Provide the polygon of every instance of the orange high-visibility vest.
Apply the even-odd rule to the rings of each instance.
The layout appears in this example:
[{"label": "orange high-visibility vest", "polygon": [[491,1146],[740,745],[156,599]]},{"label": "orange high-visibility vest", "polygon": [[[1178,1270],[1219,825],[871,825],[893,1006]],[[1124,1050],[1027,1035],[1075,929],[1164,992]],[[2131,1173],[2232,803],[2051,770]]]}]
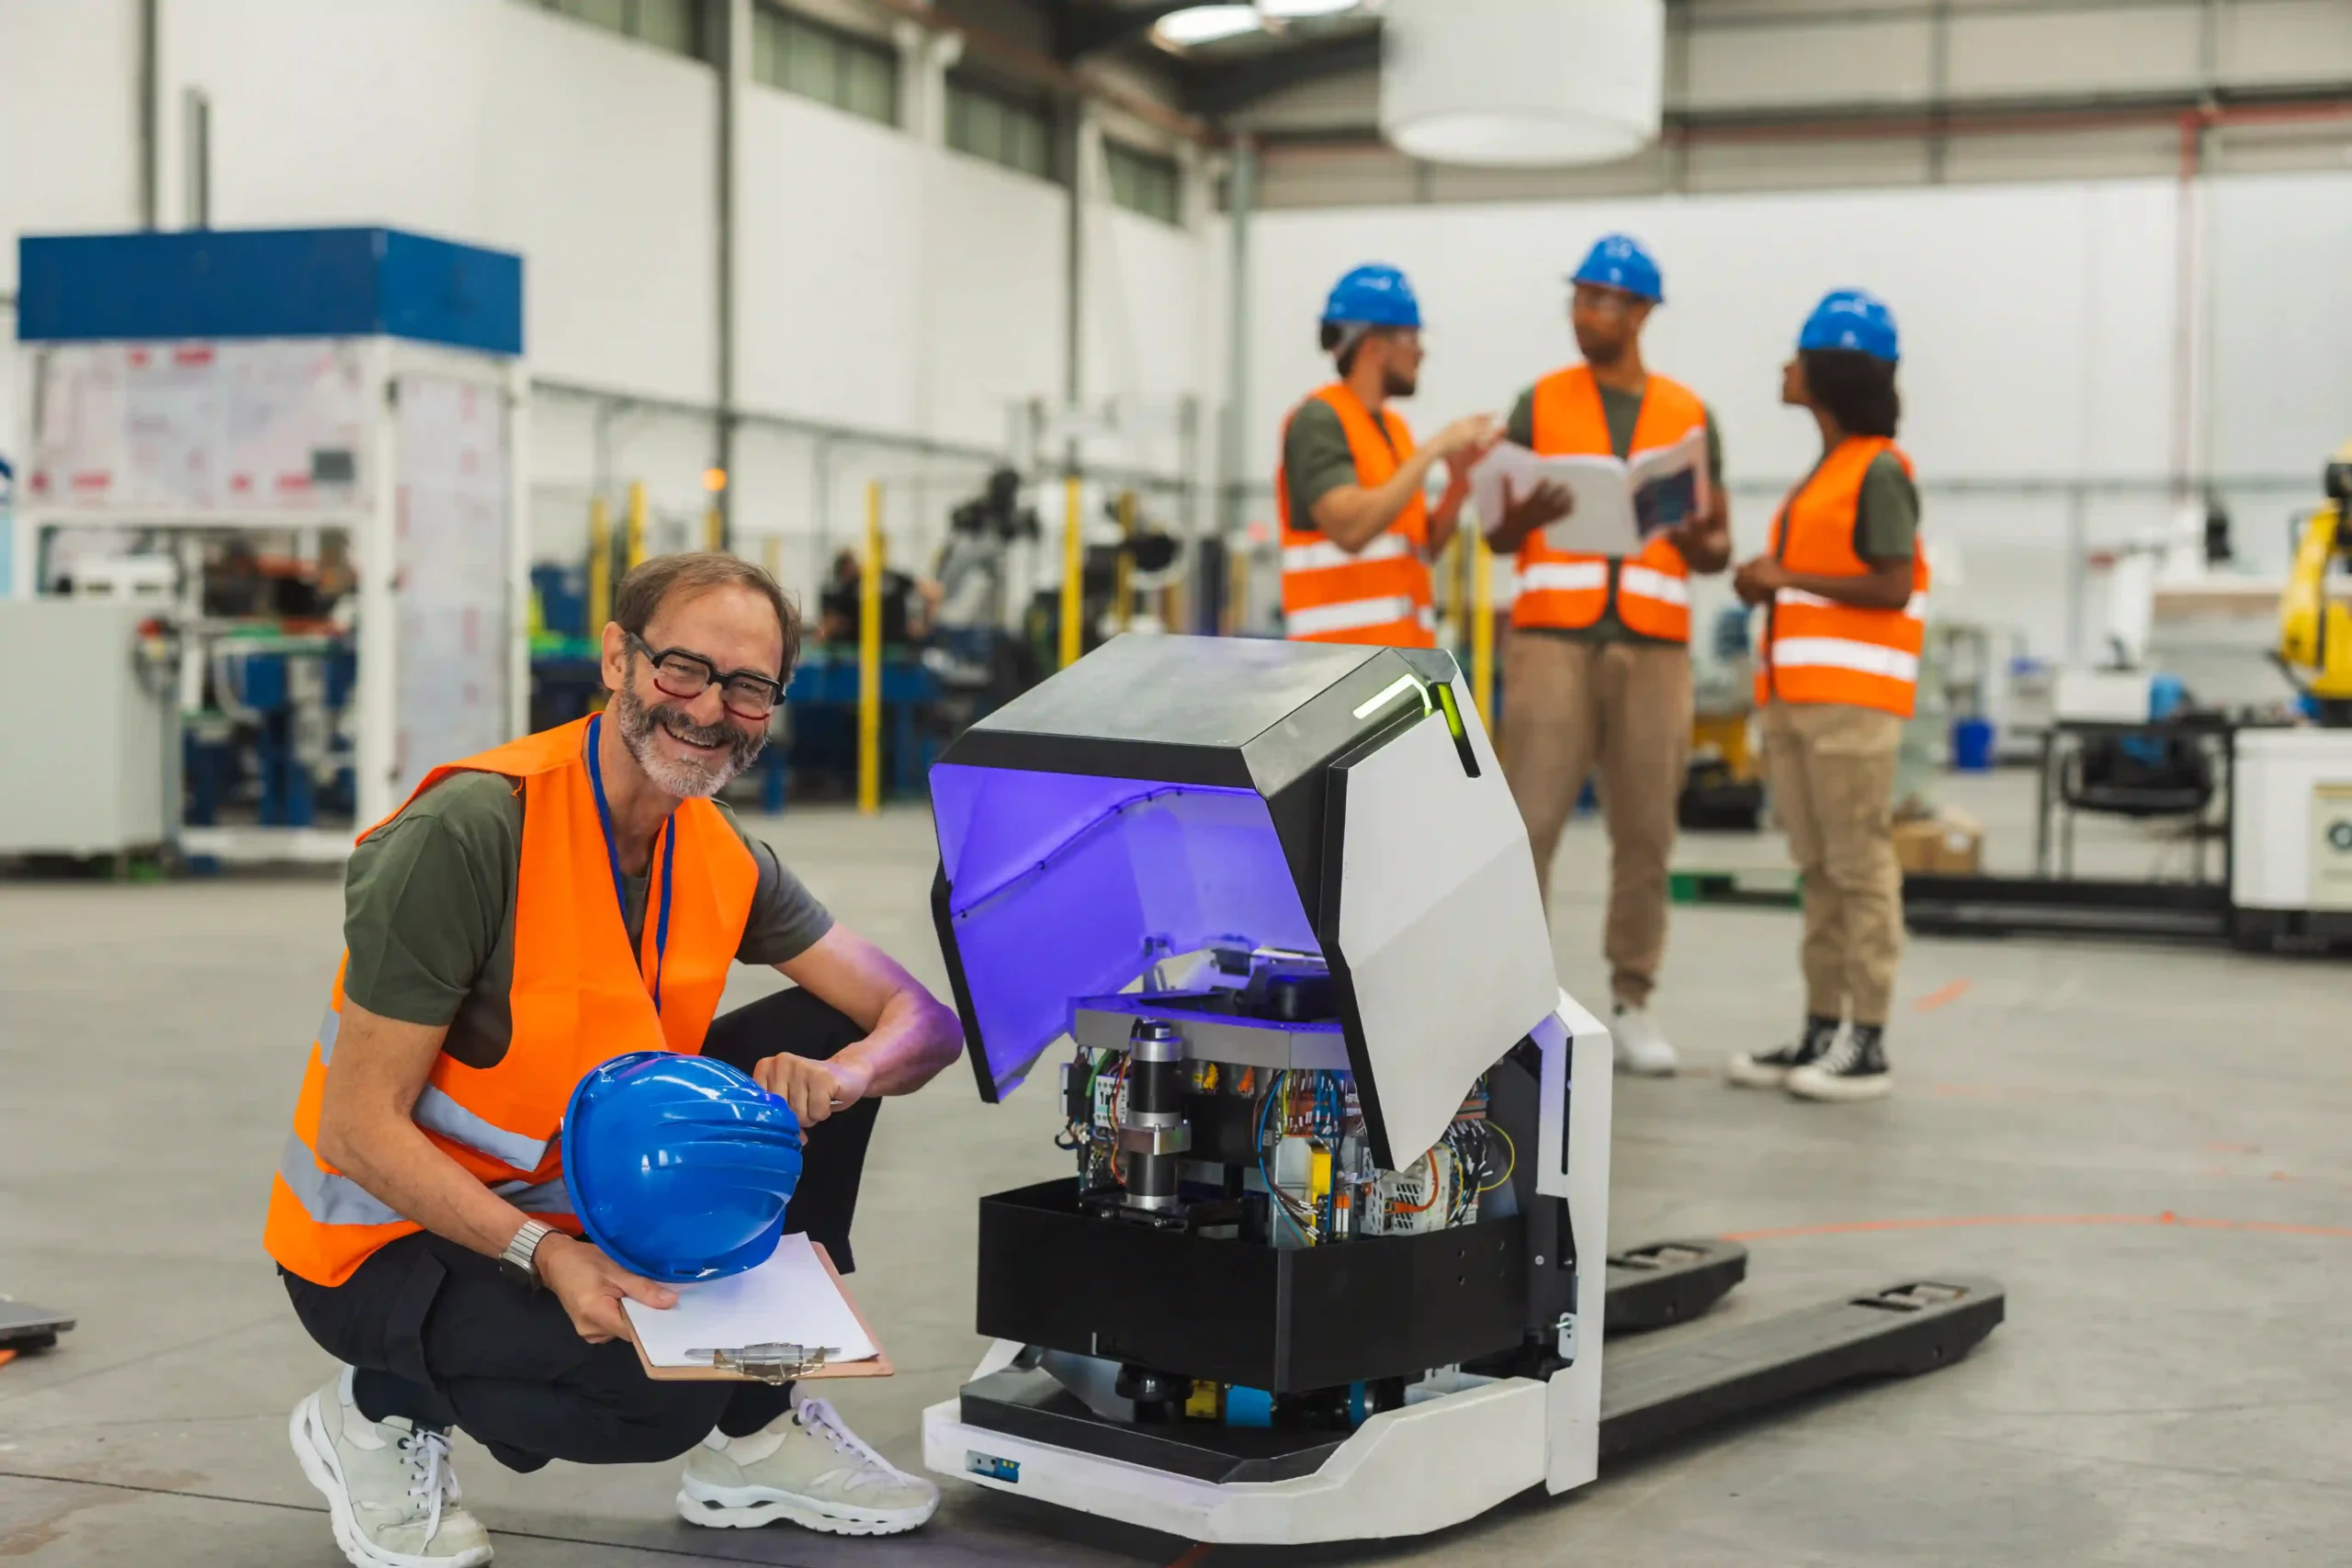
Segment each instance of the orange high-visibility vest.
[{"label": "orange high-visibility vest", "polygon": [[[631,953],[582,750],[588,720],[580,720],[431,771],[409,802],[457,771],[489,772],[518,779],[525,803],[521,858],[514,895],[511,1042],[497,1065],[478,1069],[440,1055],[412,1112],[429,1140],[473,1176],[530,1215],[578,1235],[561,1179],[560,1120],[578,1080],[605,1059],[641,1049],[698,1053],[746,927],[757,880],[757,865],[720,811],[706,799],[683,801],[663,831],[675,845],[656,844],[650,899],[659,897],[665,857],[671,890],[667,945],[657,953],[658,917],[649,908],[640,953]],[[339,1285],[381,1246],[422,1228],[320,1158],[316,1151],[323,1084],[342,1020],[345,955],[307,1064],[293,1122],[273,1184],[266,1230],[266,1248],[287,1270],[320,1285]],[[658,1012],[650,990],[658,969],[662,999]]]},{"label": "orange high-visibility vest", "polygon": [[[1903,609],[1879,610],[1843,605],[1811,592],[1782,588],[1769,609],[1756,687],[1756,702],[1832,703],[1876,708],[1907,718],[1913,714],[1929,575],[1923,544],[1915,540],[1911,596]],[[1865,577],[1871,569],[1854,547],[1863,476],[1880,452],[1893,452],[1909,474],[1910,459],[1884,437],[1849,437],[1826,456],[1812,476],[1793,491],[1773,521],[1770,552],[1792,572],[1836,577]]]},{"label": "orange high-visibility vest", "polygon": [[[1427,649],[1435,646],[1432,583],[1424,557],[1430,534],[1426,499],[1416,492],[1386,530],[1352,555],[1317,531],[1294,527],[1285,470],[1277,467],[1275,491],[1283,546],[1283,609],[1289,639]],[[1386,482],[1414,452],[1413,439],[1401,416],[1385,407],[1375,417],[1344,382],[1334,382],[1311,395],[1337,412],[1349,444],[1360,486],[1370,490]]]},{"label": "orange high-visibility vest", "polygon": [[[1688,566],[1679,551],[1661,535],[1622,562],[1605,556],[1556,549],[1537,531],[1521,547],[1511,624],[1518,627],[1579,629],[1600,622],[1613,594],[1620,618],[1627,628],[1645,637],[1688,643],[1690,630]],[[1614,452],[1597,384],[1588,366],[1578,365],[1555,373],[1536,383],[1532,398],[1533,449],[1541,455],[1611,455]],[[1706,423],[1705,407],[1687,387],[1654,374],[1648,379],[1626,457],[1672,446]]]}]

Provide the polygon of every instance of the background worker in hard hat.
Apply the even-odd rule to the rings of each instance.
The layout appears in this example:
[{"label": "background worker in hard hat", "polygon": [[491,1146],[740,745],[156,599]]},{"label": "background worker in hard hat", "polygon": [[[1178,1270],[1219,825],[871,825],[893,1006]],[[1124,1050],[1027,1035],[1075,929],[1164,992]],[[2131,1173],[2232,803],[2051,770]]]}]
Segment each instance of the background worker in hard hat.
[{"label": "background worker in hard hat", "polygon": [[[487,1562],[492,1545],[458,1498],[447,1435],[461,1427],[512,1469],[688,1459],[679,1506],[690,1522],[733,1526],[785,1517],[821,1529],[875,1533],[913,1528],[936,1506],[935,1488],[887,1464],[820,1402],[767,1384],[650,1381],[628,1341],[623,1299],[666,1307],[674,1293],[624,1269],[581,1236],[565,1191],[559,1125],[571,1090],[595,1065],[639,1049],[698,1051],[743,1069],[790,1102],[806,1133],[802,1173],[785,1219],[853,1268],[848,1232],[877,1096],[911,1093],[959,1054],[958,1021],[897,963],[842,926],[712,797],[758,754],[800,641],[797,613],[764,571],[728,555],[688,553],[652,559],[625,579],[602,638],[605,712],[433,772],[400,810],[361,838],[347,868],[344,961],[332,987],[273,1188],[265,1238],[305,1329],[345,1369],[297,1407],[289,1434],[307,1477],[327,1496],[337,1542],[354,1562],[413,1567]],[[732,964],[773,964],[797,987],[713,1018]]]},{"label": "background worker in hard hat", "polygon": [[[1274,492],[1282,526],[1283,615],[1290,639],[1419,648],[1436,646],[1430,559],[1445,547],[1467,494],[1467,470],[1500,434],[1491,414],[1458,418],[1418,449],[1402,416],[1386,404],[1415,392],[1422,356],[1420,308],[1404,274],[1391,266],[1370,265],[1348,272],[1330,291],[1320,321],[1319,344],[1335,361],[1339,378],[1308,396],[1286,417]],[[1448,483],[1434,509],[1424,496],[1429,468],[1439,460],[1449,463]]]},{"label": "background worker in hard hat", "polygon": [[1901,412],[1895,383],[1900,347],[1894,321],[1884,302],[1859,289],[1828,294],[1805,322],[1782,379],[1782,401],[1809,411],[1822,434],[1822,457],[1775,514],[1768,550],[1739,567],[1733,583],[1743,602],[1765,611],[1756,689],[1768,785],[1803,879],[1805,1016],[1797,1040],[1769,1052],[1733,1055],[1726,1075],[1734,1085],[1785,1089],[1805,1100],[1849,1100],[1883,1097],[1894,1086],[1883,1039],[1903,939],[1900,871],[1892,839],[1892,799],[1901,730],[1913,711],[1928,574],[1917,535],[1919,508],[1908,457],[1894,443]]},{"label": "background worker in hard hat", "polygon": [[1568,513],[1569,497],[1549,486],[1521,501],[1489,537],[1496,549],[1518,549],[1517,588],[1504,671],[1501,762],[1527,826],[1544,898],[1560,835],[1589,776],[1595,773],[1611,850],[1604,944],[1615,1015],[1611,1025],[1618,1066],[1641,1074],[1671,1074],[1679,1058],[1648,1009],[1665,948],[1668,902],[1668,871],[1693,717],[1688,577],[1723,570],[1731,552],[1714,417],[1689,388],[1648,369],[1641,350],[1641,332],[1663,294],[1657,264],[1635,239],[1612,234],[1599,241],[1572,276],[1569,319],[1583,362],[1545,376],[1519,399],[1509,422],[1509,438],[1544,455],[1628,455],[1665,448],[1705,430],[1708,479],[1702,506],[1679,524],[1653,536],[1638,555],[1623,558],[1561,551],[1539,529]]}]

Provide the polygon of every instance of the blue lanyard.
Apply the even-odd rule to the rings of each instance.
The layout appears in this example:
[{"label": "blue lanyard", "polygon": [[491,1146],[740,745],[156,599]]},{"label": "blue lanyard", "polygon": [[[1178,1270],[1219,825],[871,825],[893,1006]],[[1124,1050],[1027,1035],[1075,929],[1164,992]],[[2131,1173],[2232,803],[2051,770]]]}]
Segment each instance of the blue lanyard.
[{"label": "blue lanyard", "polygon": [[[602,714],[590,718],[586,744],[588,766],[616,894],[616,908],[627,934],[625,881],[617,851],[616,829],[602,780],[598,743]],[[656,928],[656,965],[650,998],[659,1015],[672,902],[676,830],[673,817],[665,822],[662,833],[662,867]]]}]

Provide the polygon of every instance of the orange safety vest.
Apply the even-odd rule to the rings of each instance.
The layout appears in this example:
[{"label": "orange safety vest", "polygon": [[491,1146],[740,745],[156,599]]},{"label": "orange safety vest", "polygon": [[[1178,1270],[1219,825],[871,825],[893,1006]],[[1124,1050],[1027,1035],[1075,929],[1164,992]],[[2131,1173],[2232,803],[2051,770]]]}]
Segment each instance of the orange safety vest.
[{"label": "orange safety vest", "polygon": [[[432,770],[409,803],[457,771],[489,772],[517,778],[526,801],[521,856],[514,895],[511,1043],[497,1065],[479,1069],[440,1055],[412,1113],[433,1145],[526,1213],[578,1235],[562,1180],[560,1123],[574,1087],[596,1065],[645,1048],[698,1053],[745,929],[757,881],[757,865],[720,811],[706,799],[687,799],[677,807],[654,854],[657,897],[666,860],[670,890],[667,945],[657,950],[659,918],[649,908],[640,953],[631,954],[583,750],[584,719]],[[322,1090],[343,1015],[345,955],[309,1057],[295,1115],[273,1183],[265,1235],[267,1252],[290,1272],[322,1286],[339,1285],[382,1245],[422,1229],[316,1155]],[[662,997],[658,1013],[650,990],[658,972]]]},{"label": "orange safety vest", "polygon": [[[1289,639],[1427,649],[1436,646],[1431,576],[1424,558],[1430,531],[1426,499],[1416,492],[1386,530],[1352,555],[1317,530],[1294,528],[1285,471],[1278,466],[1274,485],[1283,544],[1283,609]],[[1334,382],[1311,395],[1337,412],[1349,444],[1360,485],[1368,490],[1385,483],[1414,451],[1412,437],[1401,416],[1385,407],[1375,418],[1344,382]]]},{"label": "orange safety vest", "polygon": [[[1663,535],[1651,538],[1636,555],[1623,559],[1555,548],[1538,530],[1520,548],[1512,626],[1577,630],[1598,623],[1614,596],[1619,616],[1628,629],[1648,637],[1688,643],[1690,632],[1688,567],[1680,552]],[[1542,455],[1613,455],[1613,449],[1597,383],[1589,367],[1578,364],[1539,380],[1532,392],[1533,450]],[[1689,389],[1662,376],[1649,377],[1627,457],[1672,446],[1706,423],[1705,407]]]},{"label": "orange safety vest", "polygon": [[[1756,686],[1756,702],[1834,703],[1880,709],[1908,718],[1914,710],[1919,655],[1924,645],[1924,611],[1930,580],[1923,545],[1915,541],[1912,593],[1905,608],[1889,610],[1858,608],[1793,589],[1781,589],[1769,608]],[[1813,475],[1794,491],[1773,520],[1770,550],[1792,572],[1837,577],[1868,576],[1871,567],[1854,548],[1861,480],[1881,452],[1893,452],[1910,474],[1908,457],[1884,437],[1849,437],[1825,457]]]}]

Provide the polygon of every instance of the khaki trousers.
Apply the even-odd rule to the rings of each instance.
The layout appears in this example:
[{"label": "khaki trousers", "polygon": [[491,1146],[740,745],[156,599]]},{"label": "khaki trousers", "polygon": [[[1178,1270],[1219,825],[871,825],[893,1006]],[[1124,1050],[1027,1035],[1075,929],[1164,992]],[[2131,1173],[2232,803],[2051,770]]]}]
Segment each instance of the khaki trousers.
[{"label": "khaki trousers", "polygon": [[1501,758],[1503,769],[1527,828],[1547,912],[1550,871],[1563,829],[1587,778],[1595,772],[1611,852],[1604,953],[1611,971],[1612,1000],[1632,1007],[1646,1006],[1664,952],[1668,902],[1668,863],[1676,835],[1678,800],[1684,783],[1692,717],[1692,682],[1688,649],[1680,645],[1628,641],[1596,643],[1520,630],[1510,637],[1506,655]]},{"label": "khaki trousers", "polygon": [[1890,810],[1903,719],[1882,710],[1839,704],[1788,704],[1773,700],[1761,714],[1764,763],[1773,805],[1803,878],[1804,933],[1801,952],[1809,1015],[1829,1018],[1849,1016],[1858,1024],[1884,1025],[1904,938],[1900,870],[1894,848]]}]

